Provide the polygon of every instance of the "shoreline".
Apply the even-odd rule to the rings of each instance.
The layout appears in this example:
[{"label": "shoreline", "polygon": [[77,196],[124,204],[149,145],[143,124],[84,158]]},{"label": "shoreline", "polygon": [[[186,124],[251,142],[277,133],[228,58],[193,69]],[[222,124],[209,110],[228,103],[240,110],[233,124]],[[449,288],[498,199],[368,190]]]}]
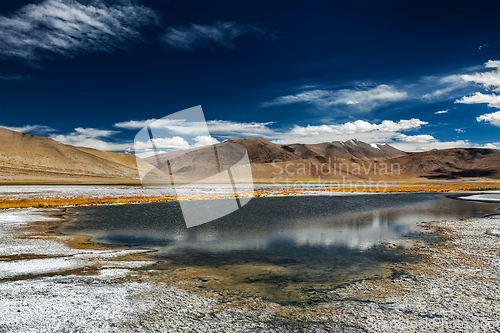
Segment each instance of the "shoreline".
[{"label": "shoreline", "polygon": [[[212,192],[213,187],[205,186],[193,187],[193,195],[178,197],[173,188],[157,187],[150,188],[139,186],[129,186],[119,185],[115,186],[103,185],[50,185],[62,188],[82,187],[87,188],[127,189],[130,193],[126,195],[121,195],[114,193],[112,195],[96,194],[71,195],[67,196],[62,195],[28,196],[9,197],[2,194],[2,188],[0,184],[0,210],[16,208],[43,208],[70,207],[113,204],[131,204],[155,202],[183,200],[227,199],[234,198],[234,194],[227,191],[233,189],[226,185],[217,184],[219,192]],[[451,193],[473,191],[491,191],[500,190],[500,185],[490,183],[481,185],[475,184],[464,184],[458,185],[454,184],[426,185],[409,183],[407,184],[387,184],[386,188],[374,190],[370,187],[333,187],[309,186],[285,187],[281,184],[259,184],[257,188],[252,191],[241,193],[236,196],[249,198],[260,197],[295,196],[322,196],[345,195],[380,194],[411,193]],[[131,193],[135,190],[153,190],[157,193]],[[5,185],[5,187],[13,187],[20,188],[22,185]]]},{"label": "shoreline", "polygon": [[[168,328],[172,331],[199,330],[211,332],[226,330],[238,331],[259,330],[266,332],[295,331],[314,332],[418,332],[424,330],[445,331],[449,330],[489,332],[500,327],[500,297],[500,283],[498,273],[500,269],[500,216],[493,216],[455,221],[438,221],[421,223],[423,237],[436,240],[408,250],[412,255],[421,257],[417,263],[406,262],[384,264],[391,274],[355,281],[330,290],[311,290],[318,302],[307,305],[282,305],[261,297],[250,296],[231,290],[217,290],[206,287],[204,281],[188,275],[180,279],[157,270],[145,270],[153,261],[145,262],[140,253],[126,253],[119,249],[113,249],[120,255],[110,255],[108,249],[89,242],[86,236],[74,236],[58,235],[50,220],[38,222],[33,218],[21,223],[30,228],[20,228],[22,247],[31,239],[39,241],[46,237],[53,244],[61,244],[61,237],[66,239],[65,245],[74,252],[61,253],[80,262],[83,267],[60,271],[56,269],[53,273],[28,276],[21,279],[13,277],[0,283],[0,291],[6,296],[0,303],[6,311],[0,322],[0,330],[19,332],[37,328],[42,322],[47,331],[64,329],[82,331],[109,330],[113,331],[158,330]],[[47,210],[22,209],[17,211],[2,211],[6,214],[29,214]],[[49,243],[45,248],[49,256],[55,254]],[[97,317],[91,309],[101,309]],[[38,232],[30,235],[25,233],[30,229]]]}]

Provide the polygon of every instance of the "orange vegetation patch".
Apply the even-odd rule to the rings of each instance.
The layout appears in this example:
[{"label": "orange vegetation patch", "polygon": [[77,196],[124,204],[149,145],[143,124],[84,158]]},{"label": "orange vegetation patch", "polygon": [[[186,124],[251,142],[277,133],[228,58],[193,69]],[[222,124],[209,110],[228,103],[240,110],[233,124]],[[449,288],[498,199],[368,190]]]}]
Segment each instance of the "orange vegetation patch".
[{"label": "orange vegetation patch", "polygon": [[416,192],[446,192],[467,191],[500,190],[500,184],[465,184],[443,185],[435,184],[411,186],[406,185],[396,186],[386,185],[369,184],[357,187],[353,184],[352,187],[343,187],[341,183],[339,187],[331,188],[320,188],[322,189],[314,188],[297,188],[290,190],[284,190],[271,192],[267,191],[256,191],[254,195],[256,197],[264,197],[270,195],[277,196],[290,195],[294,195],[310,191],[314,191],[342,193],[393,193]]},{"label": "orange vegetation patch", "polygon": [[[315,191],[341,193],[382,193],[415,192],[444,192],[469,191],[496,190],[500,189],[500,184],[451,184],[443,185],[435,184],[411,186],[409,183],[401,186],[369,184],[357,187],[351,183],[349,187],[342,187],[341,183],[339,187],[331,188],[296,188],[289,190],[265,190],[236,194],[237,197],[254,197],[279,196],[296,195],[305,194],[309,191]],[[233,195],[223,194],[209,194],[211,195],[178,197],[174,196],[142,196],[100,197],[81,196],[68,198],[64,197],[36,198],[0,198],[0,209],[17,208],[43,208],[67,206],[95,205],[110,204],[140,203],[145,202],[157,202],[177,200],[216,199],[233,198]]]},{"label": "orange vegetation patch", "polygon": [[103,197],[103,198],[84,196],[79,196],[77,197],[68,198],[62,197],[38,198],[17,198],[13,199],[5,198],[0,198],[0,209],[15,208],[43,208],[54,207],[69,206],[92,205],[113,204],[130,203],[151,202],[170,201],[176,198],[173,196],[133,196],[111,197]]}]

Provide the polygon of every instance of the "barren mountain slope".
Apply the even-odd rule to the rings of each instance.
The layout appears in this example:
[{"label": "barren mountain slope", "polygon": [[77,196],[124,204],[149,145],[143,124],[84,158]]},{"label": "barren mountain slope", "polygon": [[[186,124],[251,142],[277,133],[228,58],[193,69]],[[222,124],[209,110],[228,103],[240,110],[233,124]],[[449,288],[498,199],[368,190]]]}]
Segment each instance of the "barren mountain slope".
[{"label": "barren mountain slope", "polygon": [[50,178],[63,178],[67,176],[80,176],[106,178],[137,179],[137,169],[132,167],[131,159],[136,157],[123,156],[127,154],[102,152],[91,149],[79,148],[63,144],[49,138],[30,135],[0,128],[0,166],[2,170],[0,177],[5,180],[28,174],[35,178],[45,177]]},{"label": "barren mountain slope", "polygon": [[496,149],[470,148],[450,148],[452,149],[434,150],[412,154],[389,160],[392,163],[399,163],[401,167],[401,173],[408,175],[417,175],[431,179],[454,179],[466,177],[484,177],[498,179],[500,178],[500,150]]},{"label": "barren mountain slope", "polygon": [[370,144],[354,139],[343,142],[338,141],[315,144],[294,144],[284,147],[302,158],[309,158],[317,156],[332,156],[345,159],[353,158],[364,159],[379,159],[392,158],[406,155],[408,154],[389,145]]}]

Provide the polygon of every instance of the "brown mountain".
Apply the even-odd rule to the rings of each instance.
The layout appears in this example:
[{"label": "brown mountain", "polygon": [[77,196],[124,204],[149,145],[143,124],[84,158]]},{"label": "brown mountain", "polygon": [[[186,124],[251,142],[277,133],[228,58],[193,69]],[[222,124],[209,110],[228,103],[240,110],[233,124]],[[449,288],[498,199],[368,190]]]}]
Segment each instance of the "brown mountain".
[{"label": "brown mountain", "polygon": [[[329,142],[317,144],[302,144],[282,145],[274,144],[263,138],[245,138],[228,140],[216,145],[222,171],[237,162],[242,156],[241,146],[245,147],[251,162],[254,180],[267,182],[280,179],[299,180],[316,180],[320,175],[322,179],[378,179],[404,180],[441,179],[441,180],[477,177],[499,179],[500,169],[500,150],[491,149],[461,148],[429,151],[420,153],[407,153],[388,145],[369,144],[354,139],[343,142]],[[166,164],[169,159],[172,172],[177,176],[189,180],[203,179],[217,173],[213,146],[209,146],[185,151],[163,154],[144,159],[149,163],[158,166],[158,160],[167,174]]]},{"label": "brown mountain", "polygon": [[407,155],[408,154],[389,145],[370,144],[354,139],[343,142],[339,141],[314,144],[294,144],[282,147],[294,153],[302,158],[311,158],[319,156],[332,156],[345,159],[353,158],[362,159],[382,159],[398,157]]},{"label": "brown mountain", "polygon": [[9,182],[13,181],[24,182],[78,182],[82,181],[89,182],[124,182],[138,178],[135,155],[105,152],[94,149],[66,145],[49,138],[30,135],[9,130],[4,128],[0,128],[0,182]]},{"label": "brown mountain", "polygon": [[[374,179],[415,180],[419,179],[438,180],[447,180],[477,178],[500,179],[500,149],[460,148],[428,151],[419,153],[406,153],[388,145],[368,144],[354,139],[343,142],[329,142],[317,144],[301,144],[279,145],[262,138],[230,139],[216,146],[220,170],[228,169],[242,158],[247,151],[251,164],[254,180],[267,182],[284,178],[292,180],[315,180],[319,176],[323,179]],[[123,183],[139,183],[137,163],[134,155],[102,151],[94,149],[62,144],[49,138],[30,135],[0,128],[0,182]],[[218,172],[213,145],[154,156],[139,161],[142,170],[149,171],[147,179],[168,181],[168,165],[177,178],[192,181],[206,178]],[[392,168],[392,172],[382,172],[384,166]]]},{"label": "brown mountain", "polygon": [[500,179],[500,149],[470,148],[451,148],[453,149],[434,150],[411,154],[390,160],[391,163],[398,163],[401,167],[401,173],[407,175],[415,175],[430,179],[457,179],[467,177],[478,177]]}]

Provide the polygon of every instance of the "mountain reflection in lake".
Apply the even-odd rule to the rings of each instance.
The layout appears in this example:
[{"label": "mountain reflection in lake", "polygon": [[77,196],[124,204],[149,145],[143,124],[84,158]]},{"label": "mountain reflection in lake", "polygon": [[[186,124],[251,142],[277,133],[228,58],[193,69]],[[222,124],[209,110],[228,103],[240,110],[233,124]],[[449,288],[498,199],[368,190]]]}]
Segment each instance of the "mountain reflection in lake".
[{"label": "mountain reflection in lake", "polygon": [[[460,201],[445,198],[441,195],[421,193],[402,194],[255,198],[239,210],[215,221],[187,229],[177,202],[71,208],[68,215],[73,219],[60,229],[63,233],[92,235],[94,241],[123,246],[157,249],[152,255],[156,259],[164,259],[178,266],[201,267],[224,267],[229,270],[225,273],[231,275],[229,266],[240,268],[233,278],[248,284],[260,284],[268,293],[259,288],[259,293],[275,299],[290,300],[293,296],[285,297],[277,290],[292,283],[299,284],[302,289],[310,284],[336,285],[358,278],[363,278],[380,263],[406,260],[404,256],[380,251],[382,242],[397,244],[399,253],[410,244],[406,235],[422,232],[416,223],[426,221],[477,217],[496,212],[497,204]],[[278,268],[264,274],[253,266],[246,272],[241,271],[242,264],[267,265]],[[206,209],[210,209],[211,200],[205,200]]]}]

